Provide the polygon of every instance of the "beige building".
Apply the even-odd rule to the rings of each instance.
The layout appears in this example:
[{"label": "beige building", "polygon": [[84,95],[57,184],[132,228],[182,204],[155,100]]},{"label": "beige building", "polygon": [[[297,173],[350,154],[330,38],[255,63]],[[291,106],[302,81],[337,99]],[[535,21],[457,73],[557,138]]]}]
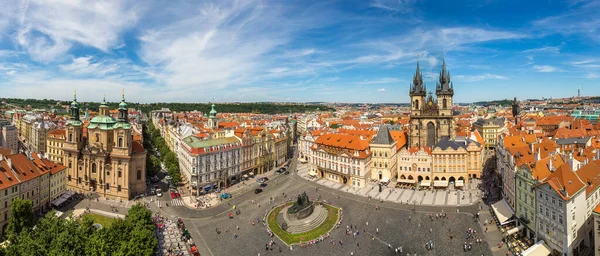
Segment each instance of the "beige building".
[{"label": "beige building", "polygon": [[12,171],[12,160],[6,155],[0,155],[0,171],[5,174],[0,176],[0,225],[2,228],[2,237],[7,233],[5,233],[9,218],[11,217],[10,208],[12,203],[19,195],[19,190],[20,186],[19,181],[17,177]]},{"label": "beige building", "polygon": [[18,150],[18,129],[7,120],[0,120],[0,147],[7,148],[13,151],[13,152],[17,152]]},{"label": "beige building", "polygon": [[499,135],[503,133],[506,129],[506,123],[505,118],[501,118],[481,119],[481,118],[474,122],[472,127],[480,133],[484,140],[484,145],[486,149],[491,149],[495,148],[495,147],[498,142]]},{"label": "beige building", "polygon": [[413,184],[419,183],[424,180],[428,181],[432,180],[432,157],[431,148],[425,147],[412,147],[410,148],[402,148],[398,154],[398,181],[402,183]]},{"label": "beige building", "polygon": [[381,125],[377,134],[370,142],[371,156],[371,179],[380,181],[385,180],[389,181],[397,175],[397,142],[392,137],[390,133],[388,125]]},{"label": "beige building", "polygon": [[83,124],[79,119],[79,104],[75,98],[71,105],[70,118],[66,125],[66,140],[64,144],[64,162],[67,166],[67,189],[86,193],[95,191],[99,196],[107,198],[127,200],[138,194],[146,193],[146,151],[139,142],[133,140],[132,126],[129,122],[127,106],[123,97],[118,109],[118,119],[110,116],[108,107],[104,100],[99,108],[99,115],[91,119],[87,128],[86,140],[84,141]]},{"label": "beige building", "polygon": [[63,164],[63,147],[66,137],[66,131],[62,129],[57,129],[50,132],[47,137],[46,148],[46,155],[51,161]]},{"label": "beige building", "polygon": [[471,178],[478,178],[481,176],[482,160],[482,155],[483,145],[476,141],[468,139],[452,141],[443,139],[432,149],[432,165],[433,187],[444,187],[453,184],[457,187],[463,186]]},{"label": "beige building", "polygon": [[343,184],[355,187],[365,187],[371,176],[371,153],[369,147],[369,142],[365,140],[361,140],[359,135],[335,134],[326,134],[319,137],[314,143],[312,148],[311,169],[310,174],[314,175]]}]

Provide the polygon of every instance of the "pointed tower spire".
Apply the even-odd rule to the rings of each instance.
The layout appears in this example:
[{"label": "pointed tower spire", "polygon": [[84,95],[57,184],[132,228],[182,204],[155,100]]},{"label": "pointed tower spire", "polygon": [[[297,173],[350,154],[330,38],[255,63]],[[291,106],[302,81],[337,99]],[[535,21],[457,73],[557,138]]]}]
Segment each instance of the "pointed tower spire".
[{"label": "pointed tower spire", "polygon": [[124,94],[124,88],[122,88],[122,101],[125,101]]},{"label": "pointed tower spire", "polygon": [[74,89],[74,100],[72,101],[76,101],[77,100],[76,97],[76,89]]}]

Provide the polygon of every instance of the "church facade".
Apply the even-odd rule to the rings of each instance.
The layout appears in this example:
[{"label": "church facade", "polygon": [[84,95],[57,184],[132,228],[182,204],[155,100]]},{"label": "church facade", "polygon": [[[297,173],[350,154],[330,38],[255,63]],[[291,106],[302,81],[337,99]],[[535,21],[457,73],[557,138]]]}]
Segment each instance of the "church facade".
[{"label": "church facade", "polygon": [[84,124],[80,119],[79,104],[75,96],[70,108],[70,118],[65,126],[65,140],[63,150],[64,163],[67,167],[67,185],[68,189],[85,193],[94,192],[101,197],[115,199],[127,200],[146,191],[146,152],[140,142],[133,140],[132,126],[128,119],[128,107],[123,97],[118,109],[118,118],[112,117],[109,112],[109,108],[104,100],[99,108],[99,114],[89,121],[86,134],[84,134]]},{"label": "church facade", "polygon": [[427,147],[432,148],[443,137],[447,137],[452,140],[456,137],[455,124],[452,111],[454,91],[452,83],[450,80],[450,74],[447,70],[445,61],[444,60],[438,83],[436,87],[436,98],[432,97],[432,92],[427,93],[427,89],[422,77],[419,64],[417,64],[416,71],[413,78],[413,82],[410,86],[409,94],[411,99],[410,116],[410,126],[408,138],[408,143],[409,147]]}]

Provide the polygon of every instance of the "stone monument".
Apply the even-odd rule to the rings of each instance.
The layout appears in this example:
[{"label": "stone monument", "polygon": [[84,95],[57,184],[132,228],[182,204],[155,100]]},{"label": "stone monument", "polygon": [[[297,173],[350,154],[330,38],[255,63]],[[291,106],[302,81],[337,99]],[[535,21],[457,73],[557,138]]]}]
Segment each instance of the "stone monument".
[{"label": "stone monument", "polygon": [[287,209],[288,214],[296,218],[297,219],[302,219],[308,216],[313,212],[314,208],[314,203],[310,201],[305,191],[304,193],[298,196],[297,200],[294,204],[294,205]]}]

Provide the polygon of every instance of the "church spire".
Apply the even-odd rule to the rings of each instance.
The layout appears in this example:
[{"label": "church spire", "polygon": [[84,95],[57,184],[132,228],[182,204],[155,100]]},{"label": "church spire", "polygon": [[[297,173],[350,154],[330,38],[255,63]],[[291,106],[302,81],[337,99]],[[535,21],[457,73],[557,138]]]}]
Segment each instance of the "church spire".
[{"label": "church spire", "polygon": [[415,73],[413,77],[413,82],[411,86],[411,89],[410,94],[416,96],[425,96],[426,94],[426,90],[424,89],[424,85],[421,70],[420,72],[420,67],[419,62],[417,62],[416,69]]},{"label": "church spire", "polygon": [[445,59],[443,59],[442,68],[440,72],[439,79],[438,83],[437,81],[436,95],[453,95],[453,88],[452,83],[450,79],[450,73],[447,69]]}]

